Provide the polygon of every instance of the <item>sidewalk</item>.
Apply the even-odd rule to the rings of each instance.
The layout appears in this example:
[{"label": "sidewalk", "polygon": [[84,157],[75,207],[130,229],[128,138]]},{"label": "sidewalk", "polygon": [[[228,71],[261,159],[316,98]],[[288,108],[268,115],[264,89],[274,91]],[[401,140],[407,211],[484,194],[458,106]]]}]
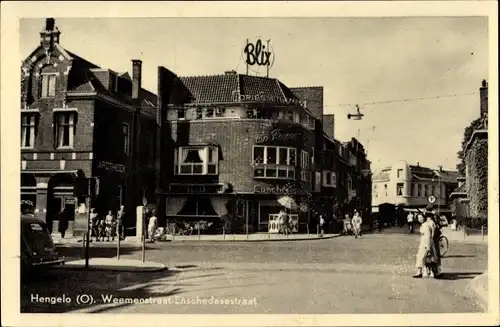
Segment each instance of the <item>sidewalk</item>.
[{"label": "sidewalk", "polygon": [[[316,234],[289,234],[288,236],[279,234],[256,233],[247,235],[243,234],[213,235],[199,235],[181,236],[177,235],[173,237],[169,235],[166,241],[157,241],[157,243],[170,242],[255,242],[290,241],[295,241],[318,240],[334,238],[340,236],[340,234],[326,234],[322,237]],[[53,240],[56,245],[76,245],[83,246],[82,237],[67,237],[63,239],[57,235],[53,235]],[[123,245],[137,245],[141,243],[140,237],[130,236],[119,242]],[[94,240],[90,242],[90,246],[116,246],[117,240],[113,241],[101,241],[97,242]]]},{"label": "sidewalk", "polygon": [[[153,262],[143,262],[139,260],[124,259],[108,258],[90,258],[88,270],[131,272],[157,272],[169,269],[164,264]],[[53,267],[57,269],[87,270],[85,267],[85,260],[80,260],[69,261],[61,266]]]},{"label": "sidewalk", "polygon": [[479,303],[486,312],[488,311],[488,273],[486,273],[473,278],[469,285],[469,287],[471,290],[475,295],[478,300]]},{"label": "sidewalk", "polygon": [[475,243],[482,243],[487,245],[488,243],[488,236],[486,235],[482,236],[477,234],[467,235],[464,234],[464,231],[451,231],[451,230],[447,228],[443,228],[442,230],[444,235],[447,237],[450,242],[454,242]]}]

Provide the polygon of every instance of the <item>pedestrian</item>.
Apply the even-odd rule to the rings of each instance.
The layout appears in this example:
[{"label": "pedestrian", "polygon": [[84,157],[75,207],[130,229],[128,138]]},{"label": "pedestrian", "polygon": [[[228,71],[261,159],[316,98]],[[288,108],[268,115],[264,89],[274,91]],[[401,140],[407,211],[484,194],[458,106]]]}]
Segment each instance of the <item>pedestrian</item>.
[{"label": "pedestrian", "polygon": [[281,209],[279,213],[278,220],[280,227],[280,232],[283,234],[287,234],[288,236],[288,229],[287,224],[288,222],[287,215],[284,209]]},{"label": "pedestrian", "polygon": [[354,230],[354,234],[356,239],[359,237],[361,237],[361,231],[362,219],[357,210],[355,210],[354,213],[352,220],[352,226]]},{"label": "pedestrian", "polygon": [[95,208],[91,208],[90,211],[90,222],[91,226],[90,231],[91,229],[90,242],[92,239],[92,237],[95,237],[97,243],[99,234],[98,226],[99,222],[99,218]]},{"label": "pedestrian", "polygon": [[432,270],[430,269],[432,265],[432,261],[436,261],[436,254],[434,244],[432,237],[432,227],[428,220],[426,220],[422,215],[418,215],[418,219],[421,225],[419,230],[420,234],[420,239],[419,246],[416,257],[416,267],[417,271],[413,278],[419,278],[432,276]]},{"label": "pedestrian", "polygon": [[407,221],[410,234],[413,234],[414,232],[414,216],[412,212],[410,211],[407,217]]},{"label": "pedestrian", "polygon": [[58,221],[58,230],[61,235],[61,239],[62,237],[64,239],[66,231],[68,228],[69,220],[68,213],[66,208],[63,208],[60,212],[56,214],[56,218]]},{"label": "pedestrian", "polygon": [[322,214],[321,216],[320,214],[319,221],[320,233],[320,237],[323,237],[324,235],[324,227],[325,221]]},{"label": "pedestrian", "polygon": [[106,237],[107,237],[106,241],[109,241],[110,237],[112,238],[112,241],[114,241],[116,224],[115,216],[113,214],[112,210],[110,210],[109,209],[108,214],[105,219],[105,225]]},{"label": "pedestrian", "polygon": [[156,211],[154,210],[152,210],[151,215],[149,219],[148,226],[148,235],[152,243],[153,242],[154,244],[154,239],[156,228],[157,230],[157,222]]},{"label": "pedestrian", "polygon": [[442,234],[441,229],[441,225],[438,216],[432,213],[428,215],[428,220],[430,220],[430,224],[432,229],[432,237],[435,249],[436,255],[436,262],[432,265],[434,277],[439,277],[442,275],[441,262],[441,258],[439,241]]},{"label": "pedestrian", "polygon": [[121,205],[119,212],[118,210],[117,219],[117,231],[118,237],[122,240],[124,240],[125,239],[123,222],[125,218],[126,214],[126,212],[124,208],[124,205]]}]

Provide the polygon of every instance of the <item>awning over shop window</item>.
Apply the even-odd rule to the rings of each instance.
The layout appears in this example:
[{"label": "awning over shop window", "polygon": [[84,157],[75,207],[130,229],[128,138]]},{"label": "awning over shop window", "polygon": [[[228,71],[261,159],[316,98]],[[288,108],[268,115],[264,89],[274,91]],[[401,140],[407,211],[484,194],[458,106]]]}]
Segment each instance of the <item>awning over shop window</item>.
[{"label": "awning over shop window", "polygon": [[166,206],[166,215],[171,216],[177,215],[179,211],[183,208],[186,202],[186,198],[184,197],[167,197]]},{"label": "awning over shop window", "polygon": [[206,197],[188,197],[181,209],[174,215],[183,216],[201,216],[216,217],[220,215],[216,211],[213,206],[210,198]]},{"label": "awning over shop window", "polygon": [[227,197],[215,196],[211,198],[212,205],[213,207],[219,216],[222,217],[226,216],[228,213],[226,203],[227,205],[228,199]]}]

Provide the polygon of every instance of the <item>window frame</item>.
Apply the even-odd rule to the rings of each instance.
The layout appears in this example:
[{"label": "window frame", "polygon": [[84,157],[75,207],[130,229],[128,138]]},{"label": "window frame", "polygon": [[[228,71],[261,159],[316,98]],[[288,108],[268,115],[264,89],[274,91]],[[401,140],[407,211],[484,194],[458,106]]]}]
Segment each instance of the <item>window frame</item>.
[{"label": "window frame", "polygon": [[[128,156],[129,154],[130,156],[130,126],[128,123],[124,122],[122,122],[122,126],[121,131],[122,129],[123,148],[123,154]],[[125,133],[125,129],[126,127],[126,131]]]},{"label": "window frame", "polygon": [[301,158],[300,162],[301,172],[301,181],[306,182],[310,181],[310,173],[309,175],[310,169],[310,154],[306,151],[305,150],[301,150]]},{"label": "window frame", "polygon": [[[294,180],[296,179],[295,172],[297,164],[297,149],[292,147],[265,145],[253,145],[252,150],[252,165],[254,168],[254,178],[275,179],[281,179]],[[256,162],[255,151],[258,147],[263,149],[263,155],[262,162]],[[275,161],[270,163],[268,161],[268,149],[271,148],[275,150]],[[286,164],[280,164],[281,156],[281,150],[286,149]],[[284,176],[280,176],[280,172],[286,172]],[[268,172],[275,172],[271,175],[268,175]],[[257,174],[258,171],[264,173],[260,174]],[[292,162],[292,152],[294,160]]]},{"label": "window frame", "polygon": [[[399,196],[405,196],[404,187],[404,183],[396,183],[396,195]],[[402,194],[399,194],[400,193]]]},{"label": "window frame", "polygon": [[[26,113],[21,114],[21,149],[33,149],[35,144],[36,139],[37,127],[37,118],[36,114]],[[26,146],[26,139],[28,131],[30,131],[29,144],[30,145]],[[25,118],[29,122],[24,123]]]},{"label": "window frame", "polygon": [[[194,176],[219,175],[219,147],[215,146],[179,146],[174,151],[174,175],[179,176]],[[181,160],[183,151],[189,151],[192,150],[203,150],[201,158],[203,162],[199,163],[181,163]],[[194,166],[201,166],[202,168],[201,173],[194,173]],[[182,167],[191,167],[191,173],[183,172],[183,171]],[[212,151],[212,158],[211,162],[209,162],[209,151]],[[215,172],[209,172],[210,169],[209,166],[215,168]]]},{"label": "window frame", "polygon": [[[76,112],[72,111],[67,111],[65,112],[59,112],[55,113],[55,140],[57,149],[72,149],[74,146],[74,139],[76,128],[76,118],[77,120]],[[68,145],[61,145],[60,136],[60,132],[64,133],[64,126],[67,126],[68,130]],[[68,122],[61,125],[60,121],[60,117],[65,117],[66,115],[68,118]]]},{"label": "window frame", "polygon": [[[48,73],[41,73],[40,90],[40,98],[54,98],[55,96],[57,85],[57,81],[58,73],[56,72],[52,72]],[[53,87],[51,93],[51,86]],[[52,81],[53,83],[50,82]]]}]

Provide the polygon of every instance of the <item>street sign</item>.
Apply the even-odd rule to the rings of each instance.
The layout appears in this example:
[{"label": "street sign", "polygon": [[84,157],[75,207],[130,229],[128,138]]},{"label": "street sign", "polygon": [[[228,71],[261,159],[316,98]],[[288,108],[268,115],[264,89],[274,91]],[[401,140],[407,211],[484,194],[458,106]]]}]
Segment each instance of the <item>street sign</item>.
[{"label": "street sign", "polygon": [[430,195],[427,199],[430,204],[432,204],[436,202],[436,197],[434,195]]}]

